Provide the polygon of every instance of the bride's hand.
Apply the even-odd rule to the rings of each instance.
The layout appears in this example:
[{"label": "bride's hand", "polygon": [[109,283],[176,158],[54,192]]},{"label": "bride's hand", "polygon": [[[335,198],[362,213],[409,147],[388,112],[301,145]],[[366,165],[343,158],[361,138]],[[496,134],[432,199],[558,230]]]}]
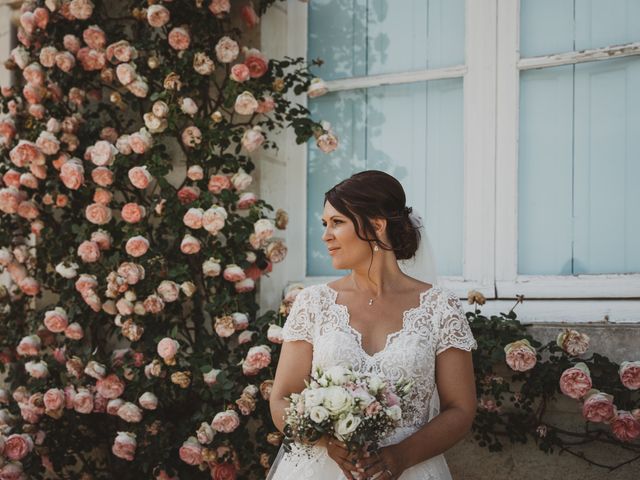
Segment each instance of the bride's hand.
[{"label": "bride's hand", "polygon": [[364,469],[358,474],[355,464],[358,457],[357,453],[349,452],[345,444],[334,438],[323,437],[322,441],[326,447],[329,457],[335,461],[344,474],[347,480],[360,480],[365,478],[363,473]]},{"label": "bride's hand", "polygon": [[366,452],[356,460],[356,468],[365,470],[361,477],[362,479],[391,480],[397,480],[406,468],[402,464],[400,457],[397,453],[393,451],[393,445],[375,450]]}]

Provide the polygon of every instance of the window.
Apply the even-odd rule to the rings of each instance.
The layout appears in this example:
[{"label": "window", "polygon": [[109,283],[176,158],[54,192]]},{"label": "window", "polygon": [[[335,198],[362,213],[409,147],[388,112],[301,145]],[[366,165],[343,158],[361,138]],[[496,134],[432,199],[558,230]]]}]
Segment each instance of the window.
[{"label": "window", "polygon": [[[314,117],[329,121],[341,139],[341,147],[331,155],[322,154],[312,145],[308,151],[307,184],[307,276],[336,276],[321,238],[323,229],[321,223],[323,193],[339,181],[362,169],[379,169],[396,176],[405,186],[409,203],[423,217],[437,259],[439,274],[462,276],[463,146],[463,85],[462,78],[464,59],[464,0],[405,0],[401,1],[379,0],[317,0],[309,3],[308,22],[308,59],[323,59],[324,64],[313,72],[329,82],[331,93],[308,102]],[[447,67],[457,67],[453,76]]]},{"label": "window", "polygon": [[[317,117],[330,121],[342,142],[340,150],[327,157],[313,147],[288,154],[287,179],[307,178],[304,184],[292,186],[288,206],[299,225],[290,237],[306,247],[290,250],[288,279],[313,283],[341,274],[332,270],[322,247],[320,217],[323,192],[354,171],[375,167],[396,175],[406,187],[410,202],[425,218],[444,285],[464,296],[471,287],[496,300],[496,309],[509,309],[516,294],[524,294],[529,300],[521,311],[525,320],[636,321],[640,305],[640,258],[634,240],[640,235],[640,143],[640,108],[637,88],[640,72],[640,4],[635,1],[526,0],[503,2],[488,0],[400,2],[316,0],[307,4],[289,2],[289,54],[323,58],[326,63],[317,73],[329,83],[331,93],[307,103]],[[308,204],[303,214],[296,213],[301,198]]]}]

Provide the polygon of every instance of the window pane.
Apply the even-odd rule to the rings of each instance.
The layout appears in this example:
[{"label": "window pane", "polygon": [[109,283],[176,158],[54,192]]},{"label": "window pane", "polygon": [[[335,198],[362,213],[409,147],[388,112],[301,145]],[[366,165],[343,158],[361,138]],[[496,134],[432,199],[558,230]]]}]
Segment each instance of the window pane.
[{"label": "window pane", "polygon": [[523,57],[543,55],[578,50],[597,48],[640,41],[640,2],[633,0],[521,0],[521,43],[520,50]]},{"label": "window pane", "polygon": [[464,0],[393,0],[342,0],[314,0],[309,3],[308,28],[309,32],[308,59],[320,58],[325,62],[322,67],[314,69],[315,73],[327,80],[378,74],[420,70],[464,64]]},{"label": "window pane", "polygon": [[340,275],[331,267],[331,260],[321,239],[323,229],[321,222],[324,193],[335,184],[360,170],[369,169],[383,170],[395,176],[404,186],[409,203],[423,218],[436,257],[438,273],[442,275],[460,275],[462,271],[463,143],[463,110],[462,78],[403,85],[385,86],[362,90],[332,93],[313,100],[310,106],[314,117],[329,121],[340,138],[340,148],[330,155],[323,154],[312,144],[309,149],[307,176],[307,223],[307,276]]},{"label": "window pane", "polygon": [[519,167],[519,274],[584,274],[640,272],[640,252],[635,246],[640,235],[640,214],[636,208],[640,203],[640,144],[640,95],[635,87],[640,81],[640,58],[626,58],[524,72],[521,76],[521,113]]}]

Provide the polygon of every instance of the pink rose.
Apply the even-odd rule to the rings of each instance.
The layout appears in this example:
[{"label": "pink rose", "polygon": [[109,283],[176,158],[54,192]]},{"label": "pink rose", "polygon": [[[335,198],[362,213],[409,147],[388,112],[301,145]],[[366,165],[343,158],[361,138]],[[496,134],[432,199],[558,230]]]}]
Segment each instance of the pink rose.
[{"label": "pink rose", "polygon": [[636,390],[640,388],[640,361],[630,362],[624,361],[620,366],[619,370],[619,374],[621,382],[625,387],[631,390]]},{"label": "pink rose", "polygon": [[125,386],[122,380],[121,380],[114,374],[110,374],[104,378],[97,381],[96,384],[96,389],[99,394],[108,399],[114,399],[120,397],[124,391]]},{"label": "pink rose", "polygon": [[187,172],[187,176],[190,180],[195,181],[200,180],[204,177],[204,172],[201,166],[197,165],[193,165],[188,168]]},{"label": "pink rose", "polygon": [[83,39],[88,46],[92,49],[101,49],[105,47],[106,43],[106,37],[104,32],[101,28],[96,25],[92,25],[85,29],[82,35]]},{"label": "pink rose", "polygon": [[230,433],[237,429],[240,424],[240,419],[238,415],[235,411],[231,410],[226,411],[217,413],[212,421],[211,426],[213,429],[219,432]]},{"label": "pink rose", "polygon": [[102,204],[96,203],[92,203],[86,207],[85,211],[85,215],[88,221],[94,224],[103,225],[109,222],[112,218],[111,209]]},{"label": "pink rose", "polygon": [[227,338],[234,334],[236,329],[233,321],[233,317],[227,315],[215,318],[214,329],[216,334],[222,338]]},{"label": "pink rose", "polygon": [[23,76],[27,83],[29,83],[35,86],[43,86],[44,82],[44,72],[42,68],[38,63],[35,62],[28,65],[23,71]]},{"label": "pink rose", "polygon": [[317,137],[316,143],[317,146],[322,152],[327,154],[332,152],[336,149],[338,145],[338,141],[336,136],[332,132],[328,132]]},{"label": "pink rose", "polygon": [[61,389],[53,388],[46,391],[43,398],[43,399],[46,410],[53,412],[58,411],[63,409],[65,405],[65,398],[64,393]]},{"label": "pink rose", "polygon": [[147,9],[147,20],[150,26],[155,28],[159,28],[165,25],[170,19],[170,13],[168,9],[161,5],[153,4],[155,5],[150,5]]},{"label": "pink rose", "polygon": [[107,58],[111,63],[116,64],[120,62],[129,62],[135,58],[137,53],[135,49],[130,44],[127,40],[121,40],[117,42],[109,45],[106,50],[106,54]]},{"label": "pink rose", "polygon": [[158,343],[157,348],[157,353],[165,362],[174,359],[181,345],[175,340],[171,338],[165,337]]},{"label": "pink rose", "polygon": [[142,128],[137,132],[131,134],[129,138],[129,143],[134,153],[143,154],[150,149],[153,144],[153,139],[151,135],[146,128]]},{"label": "pink rose", "polygon": [[149,86],[141,77],[137,77],[133,82],[127,85],[127,89],[135,96],[141,98],[145,98],[149,91]]},{"label": "pink rose", "polygon": [[236,99],[235,103],[234,108],[236,112],[242,115],[252,115],[256,111],[258,107],[258,103],[252,93],[248,91],[240,93]]},{"label": "pink rose", "polygon": [[240,83],[244,82],[250,78],[250,72],[248,67],[244,64],[236,64],[231,68],[230,78],[236,82]]},{"label": "pink rose", "polygon": [[26,478],[23,471],[23,467],[21,463],[17,462],[10,462],[3,465],[0,469],[0,477],[4,480],[23,480]]},{"label": "pink rose", "polygon": [[145,272],[144,268],[140,265],[134,263],[128,262],[123,262],[118,268],[117,273],[124,278],[129,285],[137,284],[141,280],[145,278]]},{"label": "pink rose", "polygon": [[203,379],[205,383],[206,384],[210,386],[211,386],[217,383],[217,377],[221,370],[217,369],[213,369],[206,373],[203,373]]},{"label": "pink rose", "polygon": [[45,312],[44,324],[48,330],[54,333],[60,333],[64,331],[68,325],[68,317],[66,311],[60,307],[54,308],[56,309]]},{"label": "pink rose", "polygon": [[155,314],[160,313],[164,308],[164,302],[160,296],[153,294],[149,296],[144,300],[143,304],[145,312]]},{"label": "pink rose", "polygon": [[118,411],[123,404],[124,406],[125,401],[119,398],[118,398],[116,399],[108,400],[106,408],[106,413],[110,415],[117,416],[118,412]]},{"label": "pink rose", "polygon": [[211,472],[212,479],[217,480],[236,480],[237,476],[237,471],[236,466],[232,463],[225,462],[223,463],[217,463],[212,467]]},{"label": "pink rose", "polygon": [[258,197],[254,193],[250,192],[246,192],[241,194],[236,204],[236,207],[243,210],[248,209],[256,203]]},{"label": "pink rose", "polygon": [[92,180],[97,184],[103,187],[109,186],[113,183],[114,179],[113,172],[105,167],[99,167],[94,169],[91,173]]},{"label": "pink rose", "polygon": [[254,48],[248,49],[245,53],[245,60],[244,64],[249,68],[251,78],[260,78],[267,72],[268,68],[268,59],[258,50]]},{"label": "pink rose", "polygon": [[202,228],[202,223],[204,211],[202,208],[190,208],[185,214],[183,218],[183,223],[190,228],[194,229],[198,229]]},{"label": "pink rose", "polygon": [[522,372],[530,370],[535,366],[537,359],[535,350],[526,339],[524,339],[506,345],[504,349],[506,356],[506,362],[513,370]]},{"label": "pink rose", "polygon": [[201,248],[201,242],[196,238],[189,234],[185,234],[181,243],[180,248],[183,254],[195,254],[199,252]]},{"label": "pink rose", "polygon": [[141,236],[136,236],[129,239],[126,244],[125,249],[128,254],[134,257],[139,257],[144,255],[148,251],[149,247],[149,241],[145,237]]},{"label": "pink rose", "polygon": [[81,340],[84,336],[84,332],[82,327],[78,322],[73,322],[67,326],[64,333],[67,338],[74,340]]},{"label": "pink rose", "polygon": [[582,414],[585,419],[591,422],[607,422],[615,415],[615,407],[613,403],[613,396],[594,389],[588,393],[582,407]]},{"label": "pink rose", "polygon": [[66,34],[63,38],[63,44],[64,48],[73,54],[77,53],[81,47],[81,42],[79,38],[74,35],[70,34]]},{"label": "pink rose", "polygon": [[231,178],[231,182],[236,190],[240,191],[244,191],[251,185],[252,181],[252,177],[244,171],[241,167]]},{"label": "pink rose", "polygon": [[256,150],[261,147],[265,140],[265,138],[259,126],[256,126],[251,129],[246,130],[242,138],[241,142],[244,148],[250,153]]},{"label": "pink rose", "polygon": [[181,204],[186,204],[190,203],[199,198],[200,194],[200,189],[196,186],[186,186],[182,188],[176,193]]},{"label": "pink rose", "polygon": [[29,173],[23,173],[20,177],[20,184],[26,188],[35,189],[38,187],[38,180],[33,174]]},{"label": "pink rose", "polygon": [[5,440],[4,456],[11,461],[18,461],[24,459],[33,449],[34,445],[30,436],[25,434],[12,434]]},{"label": "pink rose", "polygon": [[117,415],[123,420],[130,423],[139,423],[142,419],[142,410],[134,404],[130,402],[126,402],[117,410]]},{"label": "pink rose", "polygon": [[126,86],[132,83],[137,79],[137,75],[135,65],[130,63],[121,63],[116,68],[116,75],[119,81],[122,85]]},{"label": "pink rose", "polygon": [[274,110],[275,106],[275,102],[272,96],[266,96],[260,101],[259,101],[257,110],[255,111],[258,113],[269,113]]},{"label": "pink rose", "polygon": [[239,281],[234,284],[235,291],[238,293],[246,293],[254,290],[255,288],[255,281],[251,278],[246,278],[244,279]]},{"label": "pink rose", "polygon": [[17,213],[19,205],[21,201],[23,192],[21,192],[13,187],[0,189],[0,210],[6,213],[11,214]]},{"label": "pink rose", "polygon": [[217,58],[221,63],[230,63],[234,61],[239,54],[239,44],[227,36],[225,36],[220,39],[216,45],[215,49]]},{"label": "pink rose", "polygon": [[69,5],[69,12],[74,18],[81,20],[85,20],[89,18],[92,14],[94,9],[94,5],[91,0],[72,0]]},{"label": "pink rose", "polygon": [[59,176],[64,185],[71,190],[78,190],[84,183],[84,168],[81,161],[76,158],[72,158],[62,165]]},{"label": "pink rose", "polygon": [[125,134],[126,135],[122,135],[116,140],[115,145],[118,152],[124,155],[130,155],[133,151],[130,144],[130,136]]},{"label": "pink rose", "polygon": [[114,164],[115,156],[118,152],[114,145],[104,140],[100,140],[91,147],[90,154],[91,162],[97,166],[104,166]]},{"label": "pink rose", "polygon": [[267,240],[273,236],[274,232],[274,226],[271,220],[265,218],[257,220],[254,224],[254,232],[258,239],[262,241]]},{"label": "pink rose", "polygon": [[313,98],[321,96],[328,92],[328,88],[326,84],[322,79],[318,78],[311,79],[311,81],[307,91],[308,98]]},{"label": "pink rose", "polygon": [[145,392],[139,397],[139,402],[142,407],[147,410],[153,410],[157,409],[158,401],[158,397],[151,392]]},{"label": "pink rose", "polygon": [[94,193],[93,200],[95,203],[99,203],[104,205],[108,205],[111,201],[113,196],[111,192],[107,190],[98,187]]},{"label": "pink rose", "polygon": [[223,229],[228,215],[224,207],[214,205],[203,213],[202,223],[202,227],[206,230],[213,235],[217,235],[219,231]]},{"label": "pink rose", "polygon": [[272,342],[278,344],[282,344],[283,340],[282,327],[281,327],[277,325],[273,324],[269,326],[267,333],[267,338]]},{"label": "pink rose", "polygon": [[181,460],[190,465],[198,465],[203,462],[202,455],[202,447],[199,443],[195,437],[189,437],[188,441],[185,441],[179,450],[179,455]]},{"label": "pink rose", "polygon": [[189,126],[184,129],[181,135],[182,142],[185,146],[193,148],[200,144],[202,141],[202,134],[199,128],[195,126]]},{"label": "pink rose", "polygon": [[141,221],[145,217],[146,213],[145,207],[141,206],[136,203],[131,202],[126,204],[122,207],[121,214],[122,218],[125,222],[132,223],[137,223]]},{"label": "pink rose", "polygon": [[73,68],[75,66],[76,60],[74,56],[71,52],[67,51],[61,51],[55,54],[55,63],[57,67],[65,73],[69,73]]},{"label": "pink rose", "polygon": [[222,190],[226,189],[230,189],[232,185],[230,180],[228,176],[224,175],[212,175],[209,180],[208,185],[208,190],[215,194],[219,194]]},{"label": "pink rose", "polygon": [[233,282],[237,282],[242,280],[246,278],[244,271],[238,265],[234,264],[230,264],[225,267],[223,274],[223,277],[228,281]]},{"label": "pink rose", "polygon": [[590,390],[592,386],[589,369],[585,364],[581,362],[563,372],[559,382],[562,393],[572,398],[577,399],[584,397]]},{"label": "pink rose", "polygon": [[557,345],[570,355],[577,356],[584,354],[588,348],[589,344],[589,338],[586,334],[582,334],[575,330],[569,329],[564,329],[558,336],[556,341]]},{"label": "pink rose", "polygon": [[73,399],[73,407],[76,412],[84,414],[88,414],[92,412],[94,407],[94,400],[93,395],[88,389],[84,388],[79,388]]},{"label": "pink rose", "polygon": [[624,442],[631,442],[640,436],[640,423],[629,411],[619,410],[610,422],[611,428],[614,435],[620,440]]},{"label": "pink rose", "polygon": [[45,165],[45,159],[44,155],[35,143],[25,140],[20,140],[18,144],[9,152],[9,156],[12,163],[18,167],[25,167],[31,164]]},{"label": "pink rose", "polygon": [[90,241],[83,241],[79,246],[77,252],[82,261],[86,263],[91,263],[95,262],[99,260],[101,256],[99,247],[97,243]]},{"label": "pink rose", "polygon": [[163,280],[159,285],[157,289],[158,294],[162,297],[163,301],[168,302],[172,302],[178,300],[180,290],[178,284],[172,281],[168,280]]},{"label": "pink rose", "polygon": [[105,67],[106,61],[106,56],[104,51],[100,50],[93,49],[86,47],[82,47],[77,53],[76,57],[81,64],[83,69],[86,71],[95,71],[100,70]]},{"label": "pink rose", "polygon": [[252,2],[242,7],[241,11],[241,15],[247,27],[250,29],[256,26],[259,22],[259,18],[253,7]]},{"label": "pink rose", "polygon": [[212,0],[210,6],[209,4],[209,9],[214,16],[221,17],[226,14],[230,13],[231,8],[229,0]]},{"label": "pink rose", "polygon": [[246,358],[243,363],[243,369],[245,364],[252,369],[259,370],[266,367],[270,365],[271,361],[271,356],[269,347],[265,345],[258,345],[250,348],[247,354]]},{"label": "pink rose", "polygon": [[[12,187],[16,189],[20,188],[20,183],[21,173],[13,169],[8,169],[10,170],[6,171],[2,177],[2,180],[7,187]],[[17,209],[17,204],[16,207]]]},{"label": "pink rose", "polygon": [[41,152],[47,155],[55,155],[59,151],[60,147],[60,143],[58,139],[51,133],[47,131],[42,131],[36,141],[36,146],[39,148]]},{"label": "pink rose", "polygon": [[180,51],[188,49],[191,40],[189,32],[185,27],[175,27],[169,32],[168,39],[169,45],[174,49]]},{"label": "pink rose", "polygon": [[134,459],[136,447],[137,446],[135,434],[128,432],[119,432],[114,442],[112,449],[112,453],[116,456],[124,460],[133,461]]}]

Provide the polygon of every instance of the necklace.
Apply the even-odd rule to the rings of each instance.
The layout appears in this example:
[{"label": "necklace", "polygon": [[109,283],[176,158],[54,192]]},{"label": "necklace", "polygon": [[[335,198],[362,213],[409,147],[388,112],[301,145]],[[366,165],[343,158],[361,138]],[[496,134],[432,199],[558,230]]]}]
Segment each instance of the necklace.
[{"label": "necklace", "polygon": [[[375,300],[377,299],[378,295],[369,298],[368,302],[368,306],[372,306]],[[360,290],[355,279],[355,277],[352,277],[356,288],[356,290]]]}]

